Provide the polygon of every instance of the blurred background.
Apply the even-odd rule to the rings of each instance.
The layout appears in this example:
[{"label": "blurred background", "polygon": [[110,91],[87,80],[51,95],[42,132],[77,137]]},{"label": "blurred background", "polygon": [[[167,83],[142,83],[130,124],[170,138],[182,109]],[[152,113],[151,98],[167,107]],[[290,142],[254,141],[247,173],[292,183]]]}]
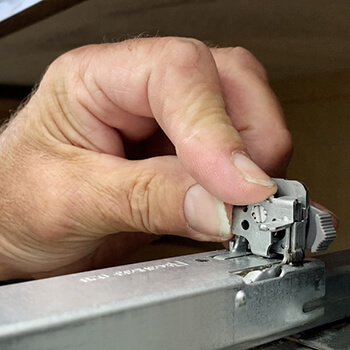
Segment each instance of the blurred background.
[{"label": "blurred background", "polygon": [[[314,199],[336,213],[341,220],[337,239],[331,246],[332,251],[350,248],[350,236],[347,231],[350,226],[350,190],[348,186],[350,170],[350,60],[350,2],[346,0],[264,0],[106,0],[102,1],[96,0],[0,0],[0,118],[5,121],[39,80],[48,65],[62,53],[84,44],[119,41],[136,36],[172,35],[198,38],[211,45],[226,46],[242,46],[250,50],[265,66],[269,75],[271,84],[281,103],[295,143],[294,156],[289,169],[288,178],[302,181],[307,185]],[[219,244],[200,243],[174,237],[166,237],[135,254],[129,261],[139,261],[221,248]]]}]

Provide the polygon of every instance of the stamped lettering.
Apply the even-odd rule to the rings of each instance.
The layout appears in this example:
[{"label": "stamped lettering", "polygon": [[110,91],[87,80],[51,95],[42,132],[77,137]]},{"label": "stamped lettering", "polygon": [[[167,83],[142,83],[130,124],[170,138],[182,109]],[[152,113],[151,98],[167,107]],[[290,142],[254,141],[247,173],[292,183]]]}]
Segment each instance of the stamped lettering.
[{"label": "stamped lettering", "polygon": [[104,280],[110,278],[117,277],[121,277],[133,275],[139,273],[150,272],[159,270],[163,269],[187,267],[189,264],[184,262],[178,261],[174,261],[172,262],[168,262],[161,264],[152,265],[148,265],[130,269],[120,270],[110,274],[104,273],[88,276],[80,278],[80,282],[86,283],[99,281],[100,280]]}]

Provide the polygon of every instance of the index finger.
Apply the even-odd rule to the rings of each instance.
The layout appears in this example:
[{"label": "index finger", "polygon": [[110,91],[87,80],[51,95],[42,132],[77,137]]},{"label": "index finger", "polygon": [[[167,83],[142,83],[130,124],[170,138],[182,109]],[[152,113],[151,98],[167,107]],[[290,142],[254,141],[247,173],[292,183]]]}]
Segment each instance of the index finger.
[{"label": "index finger", "polygon": [[[226,112],[217,68],[210,50],[201,42],[191,39],[167,38],[154,38],[152,39],[137,39],[114,45],[104,45],[85,48],[68,57],[72,62],[73,71],[78,66],[78,76],[82,83],[82,89],[76,89],[77,83],[69,92],[71,118],[75,119],[84,118],[83,113],[77,113],[78,108],[84,105],[86,113],[95,117],[114,128],[119,128],[121,119],[132,122],[134,116],[154,117],[176,148],[178,157],[191,176],[207,190],[221,200],[233,204],[244,204],[256,202],[268,197],[276,191],[275,183],[244,153],[246,148]],[[147,122],[141,125],[147,130]],[[133,129],[138,129],[137,125],[133,124]]]}]

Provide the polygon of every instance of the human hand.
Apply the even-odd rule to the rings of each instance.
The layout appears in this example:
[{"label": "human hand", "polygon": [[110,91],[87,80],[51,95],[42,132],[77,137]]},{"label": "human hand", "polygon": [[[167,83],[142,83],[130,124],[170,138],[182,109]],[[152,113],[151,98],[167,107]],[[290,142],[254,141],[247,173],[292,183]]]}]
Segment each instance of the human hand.
[{"label": "human hand", "polygon": [[269,176],[283,177],[291,154],[291,140],[278,103],[268,84],[264,69],[250,53],[241,48],[208,49],[203,43],[191,39],[171,38],[129,40],[121,43],[87,46],[67,53],[56,60],[49,68],[36,92],[27,104],[10,123],[0,137],[0,185],[1,189],[0,248],[0,279],[17,278],[38,278],[116,264],[134,249],[160,234],[177,234],[198,240],[225,241],[231,238],[229,216],[232,206],[258,202],[272,195],[277,188]]}]

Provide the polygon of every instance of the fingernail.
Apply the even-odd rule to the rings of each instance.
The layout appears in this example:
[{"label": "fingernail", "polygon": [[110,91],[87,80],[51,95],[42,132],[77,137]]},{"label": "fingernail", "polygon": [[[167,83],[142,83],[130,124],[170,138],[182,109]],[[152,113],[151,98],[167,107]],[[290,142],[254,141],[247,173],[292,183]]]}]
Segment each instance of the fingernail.
[{"label": "fingernail", "polygon": [[231,225],[224,202],[220,201],[208,192],[200,185],[197,184],[191,187],[190,187],[185,196],[184,207],[185,216],[188,224],[191,228],[199,232],[225,237],[231,237]]},{"label": "fingernail", "polygon": [[275,183],[265,172],[252,161],[248,156],[241,152],[233,152],[232,157],[234,164],[244,178],[249,182],[254,183],[268,187],[276,187]]}]

